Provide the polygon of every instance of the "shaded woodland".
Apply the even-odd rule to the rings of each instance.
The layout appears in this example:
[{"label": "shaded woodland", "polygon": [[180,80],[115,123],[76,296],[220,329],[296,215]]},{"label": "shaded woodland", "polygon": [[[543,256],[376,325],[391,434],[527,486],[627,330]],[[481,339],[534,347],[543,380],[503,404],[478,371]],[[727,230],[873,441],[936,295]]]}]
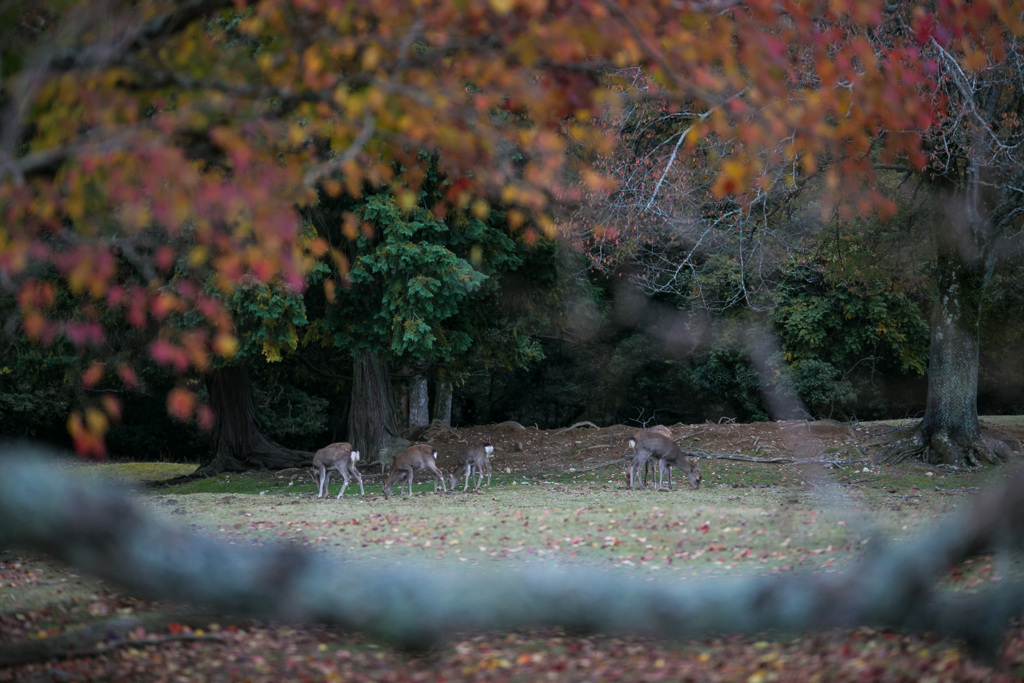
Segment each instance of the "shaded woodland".
[{"label": "shaded woodland", "polygon": [[[0,433],[71,448],[84,458],[198,460],[197,474],[302,467],[326,443],[349,440],[369,465],[385,465],[429,424],[634,425],[704,421],[921,417],[892,438],[880,460],[962,470],[1012,461],[1011,444],[984,432],[978,414],[1024,412],[1021,251],[1024,222],[1024,16],[1016,1],[908,2],[753,0],[738,3],[490,0],[483,2],[208,0],[5,3],[0,71]],[[974,596],[948,596],[934,585],[948,567],[984,552],[1017,551],[1021,480],[1012,476],[945,527],[908,544],[865,554],[849,574],[807,582],[757,578],[695,592],[590,576],[577,594],[575,572],[541,569],[466,600],[461,578],[339,565],[339,559],[282,548],[239,549],[163,527],[127,497],[48,470],[36,446],[5,445],[0,510],[19,523],[0,530],[0,541],[40,550],[157,596],[193,600],[223,612],[328,622],[421,650],[452,628],[560,627],[606,630],[607,603],[621,605],[622,629],[646,634],[874,625],[943,631],[988,652],[1022,609],[1019,581]],[[354,588],[339,577],[325,598],[307,589],[325,575],[357,577],[381,603],[354,606]],[[444,609],[408,611],[407,594],[424,603],[439,594],[452,598]],[[987,616],[962,627],[964,612]],[[192,575],[175,562],[192,556]]]}]

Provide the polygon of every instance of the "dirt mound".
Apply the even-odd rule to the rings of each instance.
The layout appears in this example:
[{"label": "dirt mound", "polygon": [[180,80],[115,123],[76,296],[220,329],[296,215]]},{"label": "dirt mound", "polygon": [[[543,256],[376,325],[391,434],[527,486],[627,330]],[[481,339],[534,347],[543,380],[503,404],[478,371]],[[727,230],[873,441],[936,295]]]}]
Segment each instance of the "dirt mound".
[{"label": "dirt mound", "polygon": [[[442,467],[454,466],[462,449],[474,444],[488,442],[494,445],[493,464],[497,471],[532,473],[572,468],[581,469],[620,460],[630,454],[626,440],[641,427],[622,424],[600,427],[587,422],[566,428],[543,430],[513,422],[453,429],[436,423],[422,433],[420,440],[432,443],[438,449],[438,460]],[[870,455],[874,443],[884,441],[887,434],[912,422],[908,420],[855,423],[842,423],[831,420],[808,421],[793,420],[780,422],[677,424],[669,426],[673,438],[683,450],[707,457],[736,456],[764,459],[788,458],[794,460],[858,460]],[[1019,449],[1024,435],[1024,418],[1000,416],[982,418],[982,423],[994,435]]]},{"label": "dirt mound", "polygon": [[[640,427],[623,424],[601,427],[586,423],[568,428],[544,430],[512,422],[461,428],[435,425],[421,434],[421,440],[428,441],[437,448],[439,465],[449,468],[456,463],[459,453],[470,445],[486,442],[494,444],[493,464],[496,469],[528,473],[574,468],[579,469],[612,462],[631,455],[626,441]],[[814,458],[850,452],[859,437],[851,426],[834,422],[789,421],[742,424],[730,423],[678,424],[669,426],[673,437],[683,450],[708,456],[739,455],[768,459],[779,458]]]}]

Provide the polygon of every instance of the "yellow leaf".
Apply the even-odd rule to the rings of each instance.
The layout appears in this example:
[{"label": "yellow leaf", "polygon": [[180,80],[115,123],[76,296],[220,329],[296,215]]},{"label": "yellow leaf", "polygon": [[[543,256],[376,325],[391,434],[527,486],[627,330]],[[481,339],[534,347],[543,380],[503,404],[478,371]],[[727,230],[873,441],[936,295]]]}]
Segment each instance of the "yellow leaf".
[{"label": "yellow leaf", "polygon": [[263,354],[268,362],[277,362],[282,359],[281,350],[277,345],[267,342],[262,345]]},{"label": "yellow leaf", "polygon": [[362,68],[369,71],[374,70],[379,64],[381,57],[381,51],[378,45],[374,44],[370,44],[363,52],[361,62],[362,60]]},{"label": "yellow leaf", "polygon": [[197,267],[205,263],[209,256],[209,252],[205,246],[200,245],[192,248],[188,254],[188,261],[190,266]]},{"label": "yellow leaf", "polygon": [[510,228],[514,230],[522,226],[526,222],[526,217],[523,212],[517,209],[510,209],[507,214],[507,222]]},{"label": "yellow leaf", "polygon": [[499,14],[504,15],[508,14],[514,8],[514,0],[489,0],[489,4],[493,10]]},{"label": "yellow leaf", "polygon": [[218,334],[213,343],[213,348],[216,353],[222,357],[227,358],[233,357],[237,352],[239,347],[239,343],[236,337],[230,334]]},{"label": "yellow leaf", "polygon": [[324,60],[317,50],[316,51],[312,46],[305,51],[303,58],[304,64],[308,75],[315,75],[321,73],[324,67]]},{"label": "yellow leaf", "polygon": [[402,211],[410,211],[415,207],[416,199],[416,195],[412,192],[408,190],[402,190],[397,194],[395,199]]},{"label": "yellow leaf", "polygon": [[472,202],[471,211],[474,217],[481,220],[485,220],[489,214],[489,205],[484,199],[477,199]]},{"label": "yellow leaf", "polygon": [[86,429],[90,432],[97,435],[105,433],[109,426],[109,421],[106,415],[102,411],[91,407],[86,409],[85,414]]}]

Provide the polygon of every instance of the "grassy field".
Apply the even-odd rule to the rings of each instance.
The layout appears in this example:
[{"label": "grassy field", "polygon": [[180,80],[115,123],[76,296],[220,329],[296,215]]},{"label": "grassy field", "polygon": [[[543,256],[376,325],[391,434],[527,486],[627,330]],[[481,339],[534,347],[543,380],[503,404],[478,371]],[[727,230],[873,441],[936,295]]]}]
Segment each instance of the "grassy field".
[{"label": "grassy field", "polygon": [[[350,485],[345,498],[315,498],[315,485],[304,470],[224,475],[171,488],[148,489],[141,483],[187,473],[192,466],[139,463],[70,466],[79,476],[111,478],[136,487],[138,500],[152,511],[234,544],[290,543],[363,560],[399,564],[425,561],[506,570],[532,562],[580,564],[679,582],[712,576],[840,571],[858,557],[869,539],[883,537],[897,542],[934,525],[971,503],[981,487],[1002,476],[1002,471],[945,473],[913,466],[887,467],[761,464],[718,459],[704,461],[704,484],[698,492],[686,486],[663,492],[626,490],[618,465],[570,472],[497,472],[490,489],[434,495],[432,484],[418,483],[414,495],[383,499],[380,476],[366,476],[366,496]],[[983,680],[1020,674],[1020,648],[1010,647],[996,666],[967,657],[962,646],[910,635],[867,631],[780,639],[727,639],[685,644],[657,643],[642,639],[585,638],[559,633],[476,634],[460,637],[430,660],[451,679],[504,680],[578,680],[620,676],[630,680],[695,677],[704,680],[796,680],[822,667],[836,674],[831,680],[864,680],[863,665],[879,674],[868,679],[916,680],[923,670],[937,680]],[[371,672],[365,680],[435,680],[421,658],[412,658],[350,635],[270,625],[183,627],[188,634],[217,632],[219,637],[183,642],[166,636],[166,625],[150,626],[143,618],[161,609],[124,595],[116,589],[30,555],[0,552],[0,650],[35,640],[60,638],[87,625],[122,616],[138,619],[139,646],[128,649],[160,661],[189,662],[193,673],[166,680],[191,680],[204,670],[201,658],[239,657],[237,675],[222,675],[220,680],[273,680],[305,670],[315,680],[348,680],[362,668]],[[120,646],[113,652],[0,669],[0,680],[28,680],[56,668],[76,675],[116,677],[131,664]],[[1017,565],[1000,565],[985,556],[956,569],[947,581],[957,591],[1000,580]],[[292,648],[291,659],[255,654],[253,638],[272,648]],[[704,655],[732,650],[732,669]],[[580,659],[603,665],[603,675],[580,663]],[[161,680],[160,672],[143,666],[143,672]]]}]

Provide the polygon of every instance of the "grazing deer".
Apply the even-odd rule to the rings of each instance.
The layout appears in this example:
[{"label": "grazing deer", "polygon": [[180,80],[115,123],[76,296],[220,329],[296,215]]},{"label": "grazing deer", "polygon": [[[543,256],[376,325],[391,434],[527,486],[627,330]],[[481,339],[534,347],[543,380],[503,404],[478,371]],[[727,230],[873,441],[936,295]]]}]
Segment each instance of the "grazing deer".
[{"label": "grazing deer", "polygon": [[318,481],[318,498],[327,497],[331,469],[337,470],[344,480],[338,498],[342,497],[353,476],[358,481],[361,497],[365,493],[362,479],[356,465],[360,458],[359,451],[353,449],[352,444],[345,442],[341,442],[326,446],[315,453],[313,460],[313,471],[314,479]]},{"label": "grazing deer", "polygon": [[671,478],[671,467],[675,466],[687,474],[689,479],[690,484],[693,489],[699,489],[701,480],[701,469],[699,461],[687,459],[677,447],[676,452],[661,456],[660,460],[658,489],[661,489],[666,472],[668,475],[668,489],[672,491]]},{"label": "grazing deer", "polygon": [[[649,459],[653,457],[659,461],[659,480],[657,488],[661,488],[666,471],[668,475],[669,488],[671,491],[671,476],[670,467],[673,465],[687,472],[691,485],[695,489],[699,488],[701,474],[699,462],[695,465],[684,457],[679,448],[672,439],[660,434],[645,430],[630,437],[628,445],[636,451],[628,470],[629,487],[633,489],[642,469],[646,474],[646,466]],[[646,483],[642,481],[642,486],[646,489]]]},{"label": "grazing deer", "polygon": [[472,446],[464,450],[460,455],[458,464],[448,476],[450,487],[453,491],[460,473],[465,477],[464,492],[468,490],[468,485],[472,472],[476,472],[477,478],[474,490],[479,490],[483,478],[486,474],[488,487],[490,487],[492,472],[489,458],[494,449],[493,444],[485,443]]},{"label": "grazing deer", "polygon": [[435,494],[438,481],[441,485],[442,491],[446,491],[443,472],[436,466],[437,451],[429,444],[417,444],[408,448],[396,457],[389,474],[383,486],[383,493],[386,499],[390,499],[393,494],[394,483],[399,483],[401,492],[401,485],[407,481],[409,489],[408,496],[412,495],[413,472],[426,470],[436,478],[435,487]]},{"label": "grazing deer", "polygon": [[[672,433],[670,429],[663,425],[655,425],[651,427],[645,428],[630,438],[628,447],[634,450],[634,461],[635,459],[636,439],[639,434],[652,434],[659,435],[671,440],[672,438]],[[633,461],[627,464],[625,473],[627,484],[632,490],[634,482],[634,474]],[[647,484],[648,463],[650,463],[648,454],[643,461],[643,468],[642,487],[646,490]]]}]

